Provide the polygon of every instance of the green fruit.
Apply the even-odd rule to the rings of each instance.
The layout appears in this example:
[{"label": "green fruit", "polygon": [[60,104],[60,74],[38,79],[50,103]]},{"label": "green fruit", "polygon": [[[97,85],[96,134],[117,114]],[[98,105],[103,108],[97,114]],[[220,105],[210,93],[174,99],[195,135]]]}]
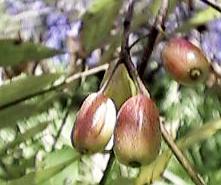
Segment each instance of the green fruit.
[{"label": "green fruit", "polygon": [[110,139],[113,133],[116,121],[116,111],[115,106],[112,100],[104,95],[100,93],[93,93],[86,98],[84,102],[77,115],[74,127],[72,131],[71,138],[73,146],[81,153],[88,153],[90,154],[102,151]]},{"label": "green fruit", "polygon": [[157,108],[155,104],[151,99],[146,96],[140,94],[135,96],[134,96],[127,100],[122,106],[118,114],[116,127],[114,133],[114,151],[117,158],[121,163],[134,167],[138,167],[142,165],[146,165],[150,163],[155,159],[159,152],[161,140],[160,124],[159,119],[159,113]]},{"label": "green fruit", "polygon": [[206,58],[203,54],[201,50],[191,43],[183,38],[171,38],[165,46],[162,52],[162,58],[164,66],[170,75],[178,82],[184,85],[194,85],[197,83],[201,82],[205,82],[208,78],[210,66],[209,63]]}]

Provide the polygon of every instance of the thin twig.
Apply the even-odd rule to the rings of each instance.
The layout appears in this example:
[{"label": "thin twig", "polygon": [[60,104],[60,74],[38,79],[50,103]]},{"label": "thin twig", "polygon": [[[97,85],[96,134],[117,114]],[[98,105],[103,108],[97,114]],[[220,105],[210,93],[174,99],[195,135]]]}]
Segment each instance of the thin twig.
[{"label": "thin twig", "polygon": [[123,25],[123,32],[121,44],[121,50],[120,57],[119,61],[125,65],[129,73],[133,80],[136,80],[136,70],[132,62],[130,64],[129,60],[130,56],[129,45],[128,47],[129,42],[129,38],[131,22],[133,15],[133,11],[135,2],[136,1],[132,0],[129,3],[128,10],[126,14],[125,19]]},{"label": "thin twig", "polygon": [[92,75],[97,73],[101,71],[107,70],[108,66],[108,64],[104,64],[104,65],[97,67],[87,71],[78,73],[71,76],[66,79],[62,82],[56,85],[50,87],[50,88],[42,90],[32,94],[26,96],[15,100],[8,103],[0,106],[0,111],[4,109],[17,104],[34,97],[45,94],[52,91],[56,90],[60,88],[63,88],[67,86],[74,81],[82,77],[84,77]]},{"label": "thin twig", "polygon": [[178,147],[171,136],[170,135],[166,129],[162,121],[160,124],[161,132],[165,141],[172,151],[174,155],[175,155],[177,159],[186,171],[191,178],[193,182],[197,185],[205,185],[205,183],[198,173],[195,171],[192,165],[185,156],[182,152]]},{"label": "thin twig", "polygon": [[141,58],[141,62],[138,71],[141,78],[143,77],[147,64],[148,61],[151,55],[155,45],[157,39],[159,35],[161,29],[164,30],[164,24],[168,9],[168,0],[162,0],[162,4],[157,17],[156,18],[155,22],[151,29],[149,36],[148,41],[144,48],[142,57]]},{"label": "thin twig", "polygon": [[142,40],[148,38],[149,34],[149,33],[145,35],[143,35],[137,39],[129,46],[129,50],[130,50],[138,43]]},{"label": "thin twig", "polygon": [[62,122],[60,127],[55,137],[55,139],[54,143],[52,147],[52,151],[54,151],[58,140],[60,138],[62,131],[64,127],[70,111],[71,111],[71,109],[73,100],[73,98],[67,107],[66,111],[62,120]]},{"label": "thin twig", "polygon": [[107,70],[109,65],[110,64],[105,64],[100,66],[99,66],[95,68],[91,69],[87,71],[78,73],[73,75],[69,77],[65,80],[64,84],[69,84],[74,81],[82,77],[84,77],[96,74],[96,73]]},{"label": "thin twig", "polygon": [[209,6],[210,6],[216,10],[220,12],[221,12],[221,5],[217,4],[216,3],[211,1],[212,0],[202,0],[200,1],[208,5]]},{"label": "thin twig", "polygon": [[121,54],[123,54],[126,48],[127,51],[128,47],[129,36],[130,32],[131,22],[133,16],[133,12],[134,8],[135,0],[130,0],[129,3],[128,9],[124,20],[123,27],[123,35],[121,45]]},{"label": "thin twig", "polygon": [[100,181],[99,185],[105,185],[106,182],[111,171],[113,164],[115,160],[115,158],[113,150],[111,150],[110,156],[105,170],[101,180]]}]

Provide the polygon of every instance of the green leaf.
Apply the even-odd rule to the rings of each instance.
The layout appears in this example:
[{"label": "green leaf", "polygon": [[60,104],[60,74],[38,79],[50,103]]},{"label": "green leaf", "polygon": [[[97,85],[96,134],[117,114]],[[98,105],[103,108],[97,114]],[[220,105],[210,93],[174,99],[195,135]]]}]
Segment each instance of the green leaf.
[{"label": "green leaf", "polygon": [[[139,175],[137,179],[135,184],[138,185],[142,185],[146,183],[149,184],[160,177],[167,165],[172,154],[172,153],[169,149],[162,152],[157,158],[154,162],[149,165],[145,167],[142,167]],[[206,139],[207,139],[212,136],[216,133],[221,129],[221,120],[219,120],[214,122],[205,124],[200,128],[198,128],[188,133],[188,134],[177,141],[177,144],[181,150],[184,150],[192,146],[197,143],[201,142]]]},{"label": "green leaf", "polygon": [[115,159],[108,174],[107,173],[108,177],[106,180],[105,185],[114,185],[116,183],[117,179],[121,178],[121,172],[120,165],[117,161],[116,159]]},{"label": "green leaf", "polygon": [[128,175],[122,175],[122,170],[120,164],[117,160],[118,159],[115,159],[108,174],[107,173],[108,177],[107,179],[106,177],[105,185],[133,185],[135,180],[134,178],[129,175],[130,173],[128,169]]},{"label": "green leaf", "polygon": [[37,125],[32,128],[29,129],[22,134],[19,134],[12,142],[8,143],[1,148],[0,151],[0,156],[4,155],[7,150],[15,147],[15,146],[20,144],[21,143],[34,136],[38,133],[44,131],[42,130],[46,129],[50,122],[44,122],[46,123],[41,123]]},{"label": "green leaf", "polygon": [[61,171],[57,174],[46,181],[38,185],[54,185],[71,184],[77,184],[74,182],[77,182],[79,175],[79,167],[78,163],[74,162],[72,163],[67,167]]},{"label": "green leaf", "polygon": [[[136,88],[128,73],[126,67],[123,65],[125,64],[120,64],[114,74],[110,82],[110,83],[104,93],[105,94],[109,97],[113,99],[117,107],[118,110],[124,102],[130,97],[136,94]],[[105,75],[103,82],[108,78],[110,74],[111,68],[110,68]]]},{"label": "green leaf", "polygon": [[8,184],[4,181],[0,179],[0,184],[2,185],[6,185]]},{"label": "green leaf", "polygon": [[[7,185],[19,185],[23,184],[34,185],[39,185],[39,184],[44,182],[48,180],[54,176],[58,174],[79,158],[79,155],[72,155],[72,157],[68,159],[67,159],[60,163],[48,168],[38,170],[34,172],[32,172],[18,179],[10,181],[7,182]],[[56,162],[55,160],[54,162]]]},{"label": "green leaf", "polygon": [[43,112],[49,109],[58,98],[58,94],[51,94],[51,95],[46,97],[42,96],[38,97],[35,101],[23,102],[19,104],[6,108],[1,111],[0,112],[0,129],[6,127],[11,127],[15,126],[18,122],[30,117],[34,116]]},{"label": "green leaf", "polygon": [[205,24],[210,21],[216,19],[214,18],[218,18],[221,17],[221,13],[214,9],[210,7],[209,8],[202,10],[197,13],[191,18],[189,19],[176,30],[176,32],[186,32],[195,27],[200,25]]},{"label": "green leaf", "polygon": [[[76,151],[69,147],[65,147],[65,148],[47,155],[44,160],[40,162],[39,166],[42,167],[42,166],[45,168],[50,168],[57,165],[61,164],[66,161],[74,157],[72,156],[78,157],[79,154]],[[78,179],[79,174],[78,169],[78,163],[73,163],[68,166],[68,167],[64,169],[54,176],[46,181],[42,184],[40,185],[60,185],[64,183],[66,181],[70,182],[77,181]]]},{"label": "green leaf", "polygon": [[[132,30],[136,30],[137,29],[141,26],[149,24],[148,23],[148,17],[155,18],[158,16],[160,8],[161,8],[162,2],[161,0],[153,0],[155,1],[151,1],[151,3],[146,6],[142,8],[142,11],[135,12],[134,18],[132,22]],[[169,0],[168,9],[168,14],[172,12],[174,9],[177,2],[176,0]]]},{"label": "green leaf", "polygon": [[15,39],[1,39],[0,42],[0,66],[6,67],[7,66],[13,66],[30,61],[37,61],[57,55],[62,53],[60,51],[50,48],[48,48],[40,44],[29,42],[21,42]]},{"label": "green leaf", "polygon": [[36,156],[34,155],[30,156],[32,157],[26,158],[20,158],[19,161],[17,159],[16,163],[10,164],[6,164],[5,166],[7,173],[7,175],[3,178],[5,179],[9,179],[11,180],[19,178],[25,175],[26,174],[26,170],[34,167],[32,166],[35,166]]},{"label": "green leaf", "polygon": [[220,169],[215,172],[208,172],[208,175],[210,179],[210,185],[218,185],[221,181],[221,170]]},{"label": "green leaf", "polygon": [[120,45],[120,35],[115,35],[117,36],[113,36],[110,40],[109,42],[110,44],[109,48],[105,51],[104,52],[100,60],[100,65],[103,64],[109,63],[108,64],[112,61],[113,61],[115,50],[116,52],[116,48]]},{"label": "green leaf", "polygon": [[44,89],[50,85],[62,75],[60,74],[43,74],[45,75],[37,76],[28,76],[24,78],[15,80],[13,80],[9,83],[5,84],[0,87],[0,107],[5,105],[7,104],[23,98],[30,95],[34,94]]},{"label": "green leaf", "polygon": [[76,157],[80,155],[72,148],[68,146],[66,146],[60,150],[57,150],[51,153],[49,153],[45,156],[43,160],[38,162],[36,165],[39,169],[44,168],[50,168],[54,166],[59,165],[63,163],[68,160],[70,160],[74,157]]},{"label": "green leaf", "polygon": [[118,15],[120,9],[123,1],[121,0],[94,0],[92,4],[85,14],[84,14],[82,19],[83,21],[83,26],[80,35],[82,46],[87,55],[92,51],[97,48],[101,47],[108,38],[113,25],[113,23]]},{"label": "green leaf", "polygon": [[[194,184],[184,168],[183,167],[177,160],[174,155],[169,162],[166,169],[165,173],[168,174],[168,171],[170,175],[171,173],[171,182],[173,178],[173,176],[179,179],[180,181],[181,182],[177,184],[188,185],[195,185],[195,182]],[[190,162],[192,162],[191,160]],[[196,170],[197,172],[197,169]],[[175,181],[174,182],[175,184]]]},{"label": "green leaf", "polygon": [[155,0],[154,2],[153,0],[151,4],[148,8],[149,10],[154,17],[157,16],[158,13],[162,2],[160,1],[162,0]]},{"label": "green leaf", "polygon": [[120,177],[116,179],[109,185],[133,185],[134,183],[134,179],[130,178],[122,177]]}]

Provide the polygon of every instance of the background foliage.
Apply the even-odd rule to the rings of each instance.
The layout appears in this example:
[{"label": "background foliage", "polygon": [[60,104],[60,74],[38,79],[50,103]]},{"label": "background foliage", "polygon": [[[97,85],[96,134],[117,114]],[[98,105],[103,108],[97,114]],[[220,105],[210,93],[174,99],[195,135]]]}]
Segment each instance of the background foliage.
[{"label": "background foliage", "polygon": [[[98,90],[102,80],[107,64],[111,64],[118,58],[124,13],[129,3],[125,0],[40,0],[36,1],[28,0],[0,0],[0,142],[0,184],[18,185],[22,184],[37,185],[52,185],[98,184],[102,176],[110,154],[98,154],[91,156],[81,156],[71,147],[70,135],[74,122],[76,114],[82,102],[87,95]],[[201,84],[195,87],[185,87],[176,83],[163,69],[160,54],[165,38],[155,47],[147,66],[144,79],[147,87],[151,95],[156,102],[167,127],[177,141],[178,145],[205,180],[207,184],[216,185],[221,183],[221,124],[220,119],[221,107],[219,79],[212,87],[205,84]],[[165,31],[169,36],[182,35],[187,37],[194,42],[198,42],[217,73],[219,75],[221,60],[221,13],[199,1],[191,1],[193,7],[189,8],[187,1],[169,0],[169,13],[165,26]],[[171,153],[166,144],[162,142],[162,151],[154,163],[140,169],[128,168],[115,161],[108,176],[106,185],[131,184],[142,185],[152,183],[158,185],[166,184],[189,185],[193,183],[180,164]],[[132,26],[132,33],[130,39],[130,43],[143,36],[148,34],[161,4],[160,0],[150,1],[139,0],[136,5]],[[108,93],[115,101],[119,109],[122,100],[133,95],[135,91],[130,78],[125,68],[121,67],[112,81]],[[142,53],[142,49],[147,41],[143,39],[132,48],[132,58],[135,64],[139,66],[139,58]],[[84,70],[84,75],[77,75]],[[98,68],[98,72],[92,71]]]}]

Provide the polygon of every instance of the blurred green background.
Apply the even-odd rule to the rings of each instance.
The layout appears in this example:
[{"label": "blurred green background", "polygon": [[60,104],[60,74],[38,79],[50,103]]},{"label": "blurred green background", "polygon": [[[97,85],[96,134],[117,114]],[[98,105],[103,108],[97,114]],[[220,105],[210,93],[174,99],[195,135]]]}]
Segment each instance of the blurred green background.
[{"label": "blurred green background", "polygon": [[[118,59],[123,18],[128,4],[127,0],[20,0],[0,0],[0,143],[0,185],[90,185],[98,184],[103,175],[110,154],[101,153],[90,156],[83,156],[77,153],[71,144],[70,134],[73,127],[76,114],[86,96],[98,90],[102,81],[107,66]],[[161,50],[166,40],[162,39],[155,47],[147,66],[145,73],[145,84],[158,107],[168,129],[177,141],[180,148],[209,185],[217,185],[221,183],[221,103],[220,78],[215,79],[210,86],[202,84],[192,87],[184,87],[173,80],[164,70],[160,55]],[[189,1],[169,0],[169,13],[165,25],[165,33],[171,36],[181,35],[199,43],[215,70],[219,76],[221,60],[221,13],[200,1]],[[162,141],[160,156],[151,164],[140,169],[126,167],[115,161],[107,178],[106,185],[128,185],[132,184],[141,185],[147,184],[162,185],[189,185],[194,184],[183,168],[169,150],[166,144]],[[153,20],[157,15],[161,4],[161,0],[141,0],[136,3],[131,32],[130,43],[149,33]],[[117,75],[113,80],[110,87],[113,98],[117,100],[131,96],[135,90],[130,86],[131,80],[124,68]],[[134,46],[131,51],[132,58],[135,64],[139,65],[139,58],[147,41],[143,39]],[[218,6],[221,1],[217,1]]]}]

